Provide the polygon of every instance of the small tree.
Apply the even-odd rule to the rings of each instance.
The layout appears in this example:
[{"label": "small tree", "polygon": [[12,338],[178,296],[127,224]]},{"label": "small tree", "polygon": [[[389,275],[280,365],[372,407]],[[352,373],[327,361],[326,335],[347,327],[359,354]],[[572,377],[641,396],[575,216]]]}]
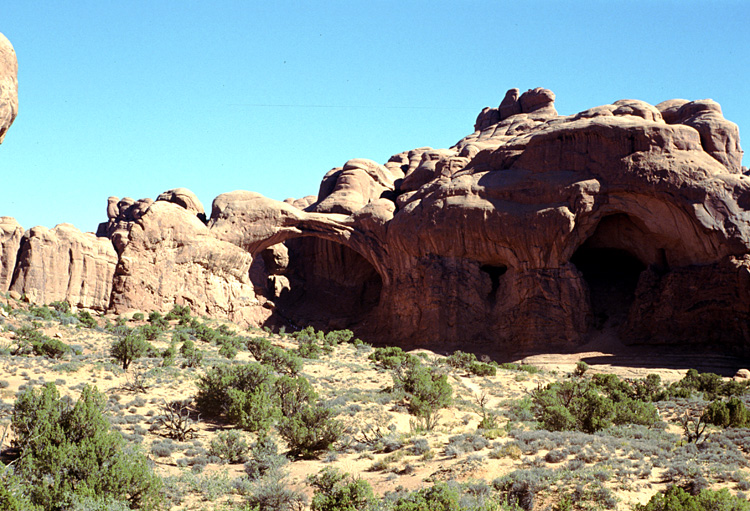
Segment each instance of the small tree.
[{"label": "small tree", "polygon": [[448,381],[446,374],[442,374],[424,365],[415,357],[407,358],[403,366],[392,375],[395,388],[404,392],[408,405],[409,412],[423,420],[426,429],[433,429],[436,424],[439,410],[449,405],[452,401],[452,389]]},{"label": "small tree", "polygon": [[111,345],[110,355],[122,364],[123,370],[127,370],[131,362],[143,356],[148,352],[150,347],[149,343],[145,340],[145,336],[138,330],[129,330]]},{"label": "small tree", "polygon": [[156,509],[161,501],[159,494],[161,482],[153,473],[144,457],[136,452],[128,451],[120,434],[113,431],[103,412],[105,397],[94,388],[85,386],[76,404],[61,399],[55,385],[50,382],[38,392],[30,388],[20,395],[14,406],[12,424],[16,437],[14,441],[21,453],[13,468],[31,501],[45,511],[58,511],[71,508],[73,502],[82,499],[94,499],[124,502],[134,509]]}]

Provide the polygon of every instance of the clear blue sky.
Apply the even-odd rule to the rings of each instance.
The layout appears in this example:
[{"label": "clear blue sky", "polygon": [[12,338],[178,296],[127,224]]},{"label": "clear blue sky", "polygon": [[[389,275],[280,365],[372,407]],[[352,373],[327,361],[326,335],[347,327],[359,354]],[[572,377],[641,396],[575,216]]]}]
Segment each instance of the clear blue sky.
[{"label": "clear blue sky", "polygon": [[508,88],[548,87],[557,94],[557,110],[564,115],[629,97],[654,104],[670,98],[715,99],[743,134],[750,129],[750,2],[744,1],[496,1],[245,1],[131,0],[124,2],[93,0],[57,1],[1,0],[0,29],[14,44],[19,60],[20,114],[0,148],[0,216],[13,216],[26,228],[68,222],[87,232],[106,219],[107,196],[156,197],[161,191],[182,186],[195,191],[208,211],[215,195],[238,189],[254,190],[276,199],[316,194],[324,173],[352,158],[369,158],[382,163],[392,154],[419,146],[448,147],[470,132],[480,108],[498,105]]}]

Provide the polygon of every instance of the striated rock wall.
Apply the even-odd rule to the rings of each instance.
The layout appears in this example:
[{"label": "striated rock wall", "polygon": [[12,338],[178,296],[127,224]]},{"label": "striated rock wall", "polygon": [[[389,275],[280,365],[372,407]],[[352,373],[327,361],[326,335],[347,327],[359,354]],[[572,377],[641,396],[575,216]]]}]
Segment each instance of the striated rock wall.
[{"label": "striated rock wall", "polygon": [[111,242],[105,238],[98,238],[90,233],[82,233],[70,224],[61,224],[52,229],[41,227],[35,227],[27,231],[21,240],[11,285],[9,291],[27,296],[32,303],[46,304],[56,301],[66,301],[75,306],[101,310],[105,310],[109,307],[112,284],[117,257]]}]

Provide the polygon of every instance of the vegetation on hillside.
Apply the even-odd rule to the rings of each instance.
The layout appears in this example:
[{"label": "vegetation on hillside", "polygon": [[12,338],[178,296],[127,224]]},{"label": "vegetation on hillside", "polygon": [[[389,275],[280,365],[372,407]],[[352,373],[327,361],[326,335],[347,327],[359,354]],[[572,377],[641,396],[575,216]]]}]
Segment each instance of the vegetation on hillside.
[{"label": "vegetation on hillside", "polygon": [[[434,510],[583,510],[614,509],[640,511],[747,509],[744,493],[750,489],[750,395],[747,384],[692,370],[667,383],[657,374],[627,380],[580,363],[568,374],[554,373],[526,364],[493,362],[459,350],[445,356],[390,347],[371,348],[347,330],[320,332],[309,327],[292,333],[250,330],[192,315],[188,307],[176,305],[169,313],[137,313],[127,317],[100,317],[59,302],[45,306],[31,306],[7,300],[0,323],[0,480],[0,509],[37,510],[213,509],[270,510],[283,509],[401,511]],[[630,504],[627,499],[634,488],[651,496],[646,504]]]}]

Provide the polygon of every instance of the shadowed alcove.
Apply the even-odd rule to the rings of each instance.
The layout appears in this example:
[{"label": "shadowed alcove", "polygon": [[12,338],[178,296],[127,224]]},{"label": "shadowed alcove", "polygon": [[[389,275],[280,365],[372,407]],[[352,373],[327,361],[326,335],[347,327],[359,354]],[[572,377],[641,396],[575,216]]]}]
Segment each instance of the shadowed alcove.
[{"label": "shadowed alcove", "polygon": [[650,265],[666,268],[666,258],[663,251],[657,248],[651,236],[629,216],[624,214],[615,214],[602,219],[594,232],[573,254],[571,261],[582,274],[588,289],[591,308],[595,318],[595,327],[600,329],[606,326],[620,326],[626,319],[634,298],[640,275]]},{"label": "shadowed alcove", "polygon": [[371,263],[356,251],[336,242],[314,237],[303,237],[288,240],[265,250],[256,258],[251,273],[256,288],[264,287],[264,293],[275,305],[270,323],[277,327],[286,324],[296,329],[311,325],[320,329],[331,329],[354,328],[366,319],[367,315],[378,305],[382,288],[382,279]]}]

